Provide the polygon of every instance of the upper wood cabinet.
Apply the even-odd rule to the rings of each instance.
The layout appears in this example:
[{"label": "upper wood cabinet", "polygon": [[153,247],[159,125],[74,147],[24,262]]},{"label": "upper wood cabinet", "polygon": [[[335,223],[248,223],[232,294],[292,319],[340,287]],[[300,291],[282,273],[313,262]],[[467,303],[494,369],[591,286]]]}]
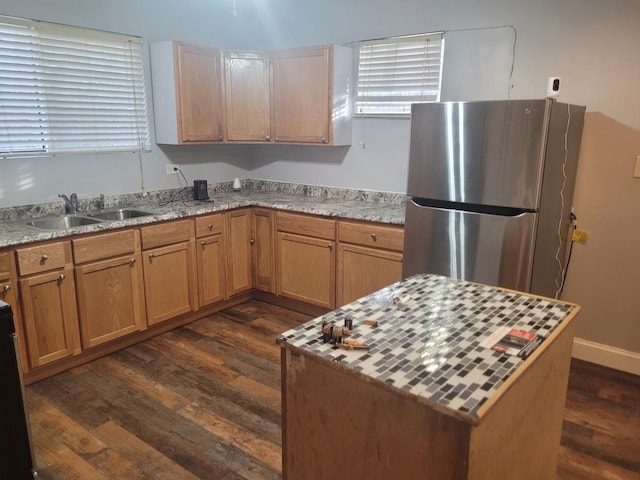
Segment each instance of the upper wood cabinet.
[{"label": "upper wood cabinet", "polygon": [[226,118],[227,138],[228,142],[236,142],[245,143],[258,142],[262,143],[271,141],[270,79],[269,55],[258,53],[232,52],[224,52],[224,59]]},{"label": "upper wood cabinet", "polygon": [[352,52],[351,48],[333,45],[276,51],[272,55],[273,81],[274,138],[275,142],[313,144],[340,145],[351,145],[351,122],[349,92],[352,70]]},{"label": "upper wood cabinet", "polygon": [[224,141],[224,95],[221,51],[213,48],[172,41],[152,43],[150,47],[151,57],[153,95],[156,142],[160,144],[182,144],[215,143]]}]

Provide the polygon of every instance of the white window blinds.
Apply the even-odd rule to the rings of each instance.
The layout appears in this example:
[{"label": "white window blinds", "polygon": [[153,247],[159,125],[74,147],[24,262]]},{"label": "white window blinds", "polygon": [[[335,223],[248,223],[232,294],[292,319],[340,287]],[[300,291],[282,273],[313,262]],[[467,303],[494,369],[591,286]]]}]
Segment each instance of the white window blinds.
[{"label": "white window blinds", "polygon": [[0,17],[0,157],[44,155],[85,152],[92,153],[149,150],[149,139],[142,59],[141,38],[7,17]]},{"label": "white window blinds", "polygon": [[354,111],[356,115],[401,115],[410,114],[410,103],[438,101],[440,96],[441,70],[444,42],[442,32],[432,34],[416,35],[361,42],[359,49],[358,71]]}]

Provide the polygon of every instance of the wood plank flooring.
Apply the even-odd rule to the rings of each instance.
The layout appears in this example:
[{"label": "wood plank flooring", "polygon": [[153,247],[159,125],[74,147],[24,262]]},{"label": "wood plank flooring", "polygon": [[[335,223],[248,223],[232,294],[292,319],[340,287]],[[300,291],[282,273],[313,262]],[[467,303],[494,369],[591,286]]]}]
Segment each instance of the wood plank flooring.
[{"label": "wood plank flooring", "polygon": [[[253,300],[27,387],[27,399],[40,477],[46,480],[153,479],[269,480],[281,478],[281,433],[279,348],[273,341],[277,334],[307,320],[307,316]],[[572,365],[557,479],[640,479],[640,378],[575,360]]]}]

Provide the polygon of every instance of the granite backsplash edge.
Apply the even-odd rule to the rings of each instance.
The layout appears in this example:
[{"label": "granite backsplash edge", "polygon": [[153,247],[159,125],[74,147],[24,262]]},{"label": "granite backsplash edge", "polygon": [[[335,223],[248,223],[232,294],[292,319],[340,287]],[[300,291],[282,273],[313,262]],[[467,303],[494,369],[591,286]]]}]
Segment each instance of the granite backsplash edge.
[{"label": "granite backsplash edge", "polygon": [[[243,179],[241,183],[241,188],[244,193],[259,192],[274,192],[309,197],[313,197],[342,200],[353,200],[367,202],[374,202],[387,205],[403,205],[407,199],[406,194],[362,189],[357,189],[285,182],[257,179]],[[104,208],[113,208],[123,206],[156,206],[170,201],[179,195],[184,198],[193,198],[193,186],[187,186],[182,188],[161,190],[109,196],[104,196]],[[64,200],[59,201],[6,207],[0,207],[0,221],[10,221],[38,217],[45,215],[58,215],[64,213]],[[100,196],[78,199],[78,209],[79,213],[98,209],[100,205]],[[233,181],[208,184],[208,192],[210,196],[233,191]]]}]

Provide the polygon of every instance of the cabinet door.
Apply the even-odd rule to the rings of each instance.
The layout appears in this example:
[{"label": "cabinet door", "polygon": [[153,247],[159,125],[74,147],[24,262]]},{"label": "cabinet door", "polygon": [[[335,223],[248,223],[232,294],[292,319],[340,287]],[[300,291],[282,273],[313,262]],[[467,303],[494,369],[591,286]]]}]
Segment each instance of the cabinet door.
[{"label": "cabinet door", "polygon": [[267,142],[271,140],[270,124],[270,96],[269,59],[268,54],[225,52],[225,88],[226,110],[227,140],[231,142]]},{"label": "cabinet door", "polygon": [[230,296],[251,289],[252,285],[251,237],[250,209],[244,209],[227,213],[227,239],[226,243],[228,256],[227,260],[228,280],[228,292]]},{"label": "cabinet door", "polygon": [[73,274],[73,270],[70,266],[63,269],[20,279],[20,287],[24,317],[26,340],[30,363],[33,368],[80,353],[80,343]]},{"label": "cabinet door", "polygon": [[330,143],[331,99],[330,71],[331,49],[327,46],[278,51],[272,55],[273,66],[274,134],[275,142]]},{"label": "cabinet door", "polygon": [[339,244],[338,253],[337,307],[342,306],[400,280],[402,276],[402,253],[345,244]]},{"label": "cabinet door", "polygon": [[177,99],[178,125],[180,133],[180,140],[185,143],[200,142],[216,142],[224,140],[223,123],[224,107],[222,99],[222,63],[220,51],[216,49],[186,44],[178,43],[176,56],[177,66]]},{"label": "cabinet door", "polygon": [[222,233],[199,239],[196,249],[197,253],[198,284],[199,300],[199,305],[204,306],[224,299],[226,294],[225,279],[226,281],[225,270],[226,260]]},{"label": "cabinet door", "polygon": [[271,293],[275,293],[275,269],[274,261],[275,257],[274,246],[274,214],[272,210],[257,209],[253,209],[251,216],[252,237],[251,242],[253,266],[253,284],[256,289]]},{"label": "cabinet door", "polygon": [[20,305],[18,299],[18,292],[17,283],[15,280],[15,266],[13,262],[13,252],[0,253],[0,301],[3,301],[11,306],[13,315],[13,319],[20,350],[22,371],[26,373],[29,369],[27,357],[27,352]]},{"label": "cabinet door", "polygon": [[335,251],[333,242],[316,238],[281,232],[277,232],[277,256],[278,260],[277,275],[278,279],[277,286],[278,294],[304,302],[332,309],[335,305]]},{"label": "cabinet door", "polygon": [[194,241],[188,241],[143,252],[143,267],[148,325],[152,325],[198,309],[197,298],[198,294],[194,261]]},{"label": "cabinet door", "polygon": [[143,329],[146,327],[140,253],[100,261],[76,267],[76,281],[78,308],[81,330],[82,347],[86,349]]}]

